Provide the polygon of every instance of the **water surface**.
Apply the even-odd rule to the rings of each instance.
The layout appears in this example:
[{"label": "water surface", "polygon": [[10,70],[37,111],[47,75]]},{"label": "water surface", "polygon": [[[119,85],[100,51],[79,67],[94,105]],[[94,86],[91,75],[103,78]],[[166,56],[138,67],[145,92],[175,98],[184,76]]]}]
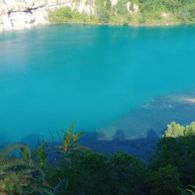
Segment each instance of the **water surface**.
[{"label": "water surface", "polygon": [[[195,27],[186,26],[176,27],[137,28],[123,27],[90,26],[74,25],[58,25],[35,28],[31,30],[5,33],[0,35],[0,128],[2,136],[6,135],[8,140],[17,140],[32,134],[48,135],[62,128],[67,127],[70,122],[74,122],[78,129],[91,130],[102,128],[125,117],[129,113],[138,109],[144,104],[156,97],[170,95],[179,92],[185,93],[187,91],[195,89]],[[129,132],[131,135],[131,128]]]}]

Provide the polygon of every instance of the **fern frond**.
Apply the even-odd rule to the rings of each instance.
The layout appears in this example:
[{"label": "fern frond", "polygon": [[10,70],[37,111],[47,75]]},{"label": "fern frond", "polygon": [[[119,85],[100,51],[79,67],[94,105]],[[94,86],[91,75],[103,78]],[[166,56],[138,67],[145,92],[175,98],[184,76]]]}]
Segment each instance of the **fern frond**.
[{"label": "fern frond", "polygon": [[19,143],[11,145],[4,149],[5,150],[1,152],[0,155],[0,162],[5,159],[9,157],[12,154],[18,150],[20,150],[21,154],[23,158],[23,159],[28,160],[32,159],[31,158],[31,152],[29,148],[24,144],[20,144]]}]

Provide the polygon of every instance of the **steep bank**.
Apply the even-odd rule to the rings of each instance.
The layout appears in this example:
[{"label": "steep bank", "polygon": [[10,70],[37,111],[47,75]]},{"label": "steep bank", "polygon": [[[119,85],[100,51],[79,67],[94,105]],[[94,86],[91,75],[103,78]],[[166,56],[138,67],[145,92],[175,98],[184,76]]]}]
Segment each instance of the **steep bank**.
[{"label": "steep bank", "polygon": [[88,0],[75,1],[77,0],[0,0],[0,31],[16,30],[20,29],[29,28],[36,25],[45,24],[49,23],[48,18],[50,11],[52,11],[62,7],[68,7],[75,10],[79,12],[83,12],[90,15],[94,13],[94,0],[86,1]]},{"label": "steep bank", "polygon": [[147,25],[151,26],[162,25],[184,24],[195,23],[195,2],[190,0],[183,1],[177,0],[168,1],[162,0],[92,0],[0,0],[0,32],[3,31],[20,29],[29,28],[36,25],[51,23],[82,23],[105,24],[110,24],[141,25]]},{"label": "steep bank", "polygon": [[152,26],[184,24],[191,24],[195,23],[195,2],[190,0],[183,1],[177,0],[168,1],[162,0],[96,0],[95,3],[94,14],[90,15],[83,12],[79,12],[75,9],[63,8],[56,10],[50,14],[50,21],[54,23],[83,23],[104,24],[125,25],[148,26]]}]

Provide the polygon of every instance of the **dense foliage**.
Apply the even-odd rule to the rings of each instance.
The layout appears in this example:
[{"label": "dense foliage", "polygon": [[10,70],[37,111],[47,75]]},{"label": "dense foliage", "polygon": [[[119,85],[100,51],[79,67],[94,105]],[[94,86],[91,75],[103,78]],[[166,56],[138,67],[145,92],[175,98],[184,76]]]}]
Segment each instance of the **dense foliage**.
[{"label": "dense foliage", "polygon": [[57,23],[98,23],[127,24],[132,24],[136,25],[138,24],[157,25],[161,25],[181,23],[195,23],[195,0],[119,0],[116,5],[112,5],[110,0],[96,0],[95,11],[94,15],[88,15],[84,13],[80,13],[76,10],[72,10],[69,8],[61,8],[55,11],[50,14],[50,21]]},{"label": "dense foliage", "polygon": [[[156,153],[148,163],[144,162],[123,152],[119,152],[107,155],[95,152],[87,148],[79,146],[76,139],[74,152],[70,151],[61,153],[60,160],[52,164],[48,164],[47,178],[49,182],[55,189],[55,194],[82,194],[89,195],[93,194],[118,195],[143,195],[156,195],[193,194],[194,186],[188,186],[188,184],[195,184],[195,138],[192,133],[195,122],[184,127],[176,123],[171,123],[167,128],[161,140],[159,141]],[[70,137],[74,137],[79,138],[80,134],[79,133],[75,134],[72,126],[69,131],[65,135],[63,143]],[[186,133],[185,137],[181,130],[181,129]]]},{"label": "dense foliage", "polygon": [[52,189],[46,184],[45,175],[44,173],[37,164],[33,161],[30,150],[26,145],[22,144],[15,144],[10,146],[9,146],[0,153],[0,194],[3,195],[29,194],[43,194],[52,195]]},{"label": "dense foliage", "polygon": [[[163,136],[158,144],[157,151],[150,161],[145,162],[127,154],[122,152],[118,152],[107,155],[95,152],[88,148],[79,145],[78,141],[82,134],[79,132],[74,133],[74,127],[72,124],[68,131],[63,131],[63,138],[61,144],[51,145],[41,144],[34,152],[33,158],[28,147],[22,144],[18,144],[11,146],[0,154],[1,166],[0,185],[0,189],[3,194],[34,194],[79,195],[157,195],[187,195],[194,194],[195,174],[195,140],[194,131],[195,123],[185,126],[175,123],[171,123],[167,128]],[[9,155],[15,151],[15,149],[19,149],[20,155],[15,152],[13,157]],[[50,156],[56,160],[48,160]]]}]

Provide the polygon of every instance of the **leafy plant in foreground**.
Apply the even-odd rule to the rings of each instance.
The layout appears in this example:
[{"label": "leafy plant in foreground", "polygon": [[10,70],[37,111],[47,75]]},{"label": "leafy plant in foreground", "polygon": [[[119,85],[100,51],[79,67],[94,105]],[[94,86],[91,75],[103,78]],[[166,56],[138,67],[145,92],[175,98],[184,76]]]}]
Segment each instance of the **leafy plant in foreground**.
[{"label": "leafy plant in foreground", "polygon": [[182,195],[195,195],[195,186],[192,185],[188,185],[187,188],[182,191]]},{"label": "leafy plant in foreground", "polygon": [[4,150],[0,152],[0,192],[2,195],[23,194],[30,194],[34,193],[43,194],[52,194],[52,193],[49,186],[45,183],[45,175],[41,169],[33,162],[30,149],[25,145],[23,144],[14,144],[9,146]]},{"label": "leafy plant in foreground", "polygon": [[62,130],[63,134],[63,138],[62,145],[61,144],[58,148],[60,152],[67,153],[72,152],[78,149],[79,148],[78,143],[78,141],[83,134],[84,133],[78,132],[74,133],[74,124],[71,124],[68,130],[69,131],[66,131]]},{"label": "leafy plant in foreground", "polygon": [[46,143],[42,143],[42,145],[41,143],[35,151],[34,154],[37,161],[40,167],[43,169],[45,168],[47,161],[47,156],[46,151],[47,145]]},{"label": "leafy plant in foreground", "polygon": [[56,166],[50,164],[49,163],[47,168],[49,169],[48,176],[49,180],[53,186],[53,187],[55,194],[67,194],[67,189],[69,184],[69,180],[67,178],[67,173],[62,171],[65,169],[68,170],[72,165],[72,155],[74,155],[74,154],[84,148],[78,144],[79,138],[84,134],[80,132],[74,132],[74,124],[71,124],[68,130],[67,131],[63,130],[62,129],[63,137],[61,144],[58,146],[57,147],[57,152],[59,153],[58,160],[55,165]]}]

